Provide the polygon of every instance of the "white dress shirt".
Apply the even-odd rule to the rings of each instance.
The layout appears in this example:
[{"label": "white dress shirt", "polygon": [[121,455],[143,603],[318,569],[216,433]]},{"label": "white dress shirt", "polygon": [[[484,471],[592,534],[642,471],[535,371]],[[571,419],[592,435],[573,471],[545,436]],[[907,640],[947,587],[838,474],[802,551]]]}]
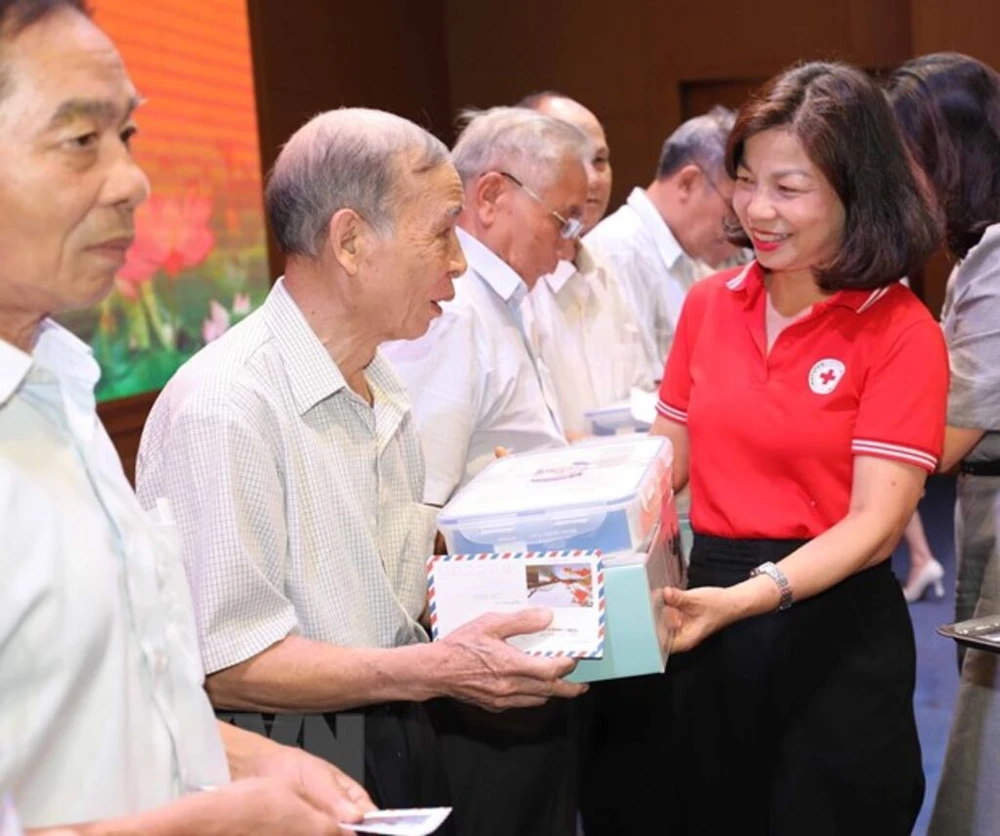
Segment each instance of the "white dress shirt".
[{"label": "white dress shirt", "polygon": [[428,639],[418,620],[426,601],[425,559],[432,551],[436,515],[422,504],[424,473],[419,441],[402,383],[378,352],[364,373],[374,399],[373,407],[352,390],[279,278],[262,307],[197,354],[174,375],[153,406],[141,439],[137,467],[137,492],[145,506],[161,495],[170,499],[182,537],[184,558],[191,582],[205,669],[209,674],[251,658],[293,632],[345,647],[394,647]]},{"label": "white dress shirt", "polygon": [[230,780],[217,723],[205,694],[190,597],[174,531],[162,513],[154,520],[142,510],[125,478],[117,455],[96,414],[93,390],[100,371],[87,346],[56,324],[45,322],[31,356],[0,340],[0,574],[4,578],[0,617],[0,788],[9,789],[26,828],[117,817],[165,804],[187,790]]},{"label": "white dress shirt", "polygon": [[542,278],[531,291],[524,306],[524,318],[543,380],[549,380],[556,399],[563,428],[567,433],[579,434],[586,430],[585,412],[628,400],[632,387],[651,390],[653,379],[633,312],[617,282],[581,242],[574,263],[561,261],[556,271]]},{"label": "white dress shirt", "polygon": [[469,266],[465,274],[456,281],[456,299],[444,304],[442,316],[433,321],[426,335],[417,340],[386,344],[385,352],[405,382],[410,395],[427,462],[426,503],[443,506],[458,487],[466,483],[493,459],[497,445],[515,453],[566,445],[559,422],[556,403],[543,392],[543,384],[528,345],[520,310],[528,289],[514,270],[478,240],[459,228],[458,235]]},{"label": "white dress shirt", "polygon": [[654,380],[661,380],[666,359],[687,291],[696,280],[714,272],[708,265],[687,255],[643,189],[634,188],[623,206],[599,223],[584,239],[596,258],[608,265],[614,277],[620,281],[623,290],[633,309]]}]

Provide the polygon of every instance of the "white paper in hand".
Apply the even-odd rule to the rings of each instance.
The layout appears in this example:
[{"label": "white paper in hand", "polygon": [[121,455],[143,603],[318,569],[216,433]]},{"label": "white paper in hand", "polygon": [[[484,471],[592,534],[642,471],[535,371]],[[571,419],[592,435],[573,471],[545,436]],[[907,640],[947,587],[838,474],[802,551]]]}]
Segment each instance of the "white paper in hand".
[{"label": "white paper in hand", "polygon": [[354,823],[342,823],[340,827],[357,833],[378,834],[385,836],[428,836],[436,831],[451,813],[452,807],[426,808],[380,810],[366,814],[362,822]]},{"label": "white paper in hand", "polygon": [[658,392],[647,392],[641,389],[633,387],[630,394],[630,409],[633,419],[640,423],[651,426],[657,417],[656,406],[658,398]]}]

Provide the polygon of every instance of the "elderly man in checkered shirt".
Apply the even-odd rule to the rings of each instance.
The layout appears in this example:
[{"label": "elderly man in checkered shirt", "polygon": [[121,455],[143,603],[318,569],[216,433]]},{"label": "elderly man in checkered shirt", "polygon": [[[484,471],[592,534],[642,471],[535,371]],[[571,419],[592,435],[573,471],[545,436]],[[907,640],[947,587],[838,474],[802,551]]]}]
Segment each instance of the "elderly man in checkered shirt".
[{"label": "elderly man in checkered shirt", "polygon": [[168,384],[152,409],[139,451],[137,486],[144,505],[168,496],[179,524],[210,693],[215,706],[262,712],[327,714],[354,708],[365,714],[366,784],[379,806],[439,805],[448,801],[435,738],[420,702],[444,695],[494,710],[541,704],[551,697],[574,697],[583,687],[563,681],[572,662],[526,657],[503,641],[509,635],[543,629],[551,616],[541,610],[481,619],[431,645],[419,620],[425,605],[425,563],[435,535],[435,510],[423,505],[424,463],[405,388],[377,348],[384,341],[420,337],[454,293],[453,280],[467,268],[454,228],[463,206],[463,187],[442,142],[398,116],[371,110],[343,109],[319,115],[294,134],[281,152],[266,190],[266,209],[287,266],[262,307],[191,359]]}]

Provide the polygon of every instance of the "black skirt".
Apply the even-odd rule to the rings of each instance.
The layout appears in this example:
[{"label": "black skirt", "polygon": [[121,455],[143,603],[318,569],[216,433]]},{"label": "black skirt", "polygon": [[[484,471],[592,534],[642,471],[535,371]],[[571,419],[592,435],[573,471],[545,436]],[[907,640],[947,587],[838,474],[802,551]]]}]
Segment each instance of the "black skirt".
[{"label": "black skirt", "polygon": [[[804,836],[879,834],[883,836],[910,836],[923,798],[924,780],[913,708],[915,680],[915,645],[910,617],[899,584],[886,561],[784,611],[762,615],[730,625],[692,651],[671,658],[673,717],[671,772],[664,824],[666,834]],[[801,546],[804,541],[738,540],[695,535],[688,588],[736,585],[760,562],[780,560]]]}]

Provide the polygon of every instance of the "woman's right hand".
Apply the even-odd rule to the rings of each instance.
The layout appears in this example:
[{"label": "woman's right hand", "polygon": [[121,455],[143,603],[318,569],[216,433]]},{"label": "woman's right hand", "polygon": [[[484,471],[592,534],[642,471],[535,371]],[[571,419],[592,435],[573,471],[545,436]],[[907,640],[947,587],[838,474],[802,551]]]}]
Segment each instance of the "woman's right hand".
[{"label": "woman's right hand", "polygon": [[740,618],[740,611],[730,589],[715,587],[702,587],[687,591],[667,586],[663,591],[664,602],[670,613],[671,622],[675,632],[671,644],[671,652],[683,652],[694,648],[707,638]]}]

